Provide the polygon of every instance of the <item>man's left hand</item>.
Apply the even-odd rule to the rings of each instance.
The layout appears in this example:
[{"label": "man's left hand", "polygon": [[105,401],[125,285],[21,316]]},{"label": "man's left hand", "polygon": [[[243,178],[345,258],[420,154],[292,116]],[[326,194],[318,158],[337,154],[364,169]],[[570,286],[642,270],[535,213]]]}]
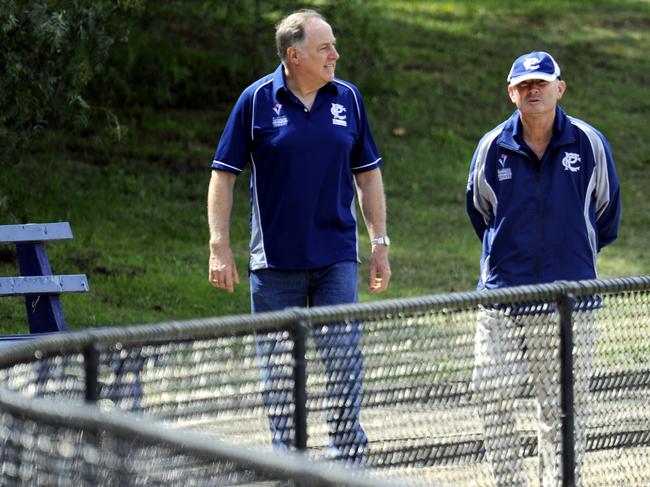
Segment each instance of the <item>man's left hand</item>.
[{"label": "man's left hand", "polygon": [[373,245],[370,258],[370,263],[368,287],[370,292],[374,294],[378,294],[383,292],[388,288],[391,276],[391,272],[388,257],[388,247],[383,245]]}]

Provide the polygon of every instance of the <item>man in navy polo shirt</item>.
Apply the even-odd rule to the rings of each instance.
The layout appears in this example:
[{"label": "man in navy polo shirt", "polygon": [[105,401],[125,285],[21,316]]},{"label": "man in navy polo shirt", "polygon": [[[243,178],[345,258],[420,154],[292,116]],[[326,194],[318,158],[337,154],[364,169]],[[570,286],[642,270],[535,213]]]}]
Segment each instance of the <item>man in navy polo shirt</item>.
[{"label": "man in navy polo shirt", "polygon": [[[597,253],[617,238],[621,212],[621,202],[619,182],[610,146],[602,134],[584,121],[568,116],[557,104],[567,90],[559,66],[549,53],[532,51],[516,59],[507,78],[509,97],[517,108],[511,117],[486,134],[479,143],[472,160],[466,193],[469,218],[483,246],[478,289],[496,289],[511,286],[597,278]],[[563,484],[582,485],[595,332],[594,314],[601,300],[595,297],[580,300],[573,312],[574,360],[574,427],[575,469],[567,469],[575,479],[563,478],[560,392],[559,383],[559,331],[557,310],[547,304],[510,307],[506,309],[484,308],[479,311],[475,345],[474,391],[484,431],[484,446],[497,486],[525,486],[529,483],[520,452],[522,443],[517,430],[516,407],[521,384],[530,376],[537,404],[538,428],[539,486],[545,487]]]},{"label": "man in navy polo shirt", "polygon": [[[213,286],[232,292],[239,279],[229,242],[229,233],[234,181],[248,163],[251,167],[250,196],[251,210],[249,271],[253,313],[295,307],[331,305],[356,302],[358,298],[358,241],[355,211],[355,187],[372,246],[368,282],[370,293],[381,293],[388,287],[391,275],[388,257],[389,240],[386,234],[385,203],[380,167],[382,163],[369,127],[361,95],[353,84],[335,78],[335,67],[339,56],[331,27],[318,12],[303,10],[290,15],[277,24],[276,42],[281,64],[274,72],[257,81],[244,90],[229,117],[216,151],[208,194],[208,217],[210,229],[209,281]],[[358,322],[313,329],[314,340],[325,365],[327,376],[328,421],[331,455],[354,461],[362,461],[367,445],[366,436],[359,422],[363,359],[359,344],[361,332]],[[274,395],[272,382],[279,369],[273,358],[286,350],[286,345],[273,334],[256,337],[265,386],[264,401],[268,408],[273,444],[278,450],[290,447],[290,414],[278,406],[281,399]]]}]

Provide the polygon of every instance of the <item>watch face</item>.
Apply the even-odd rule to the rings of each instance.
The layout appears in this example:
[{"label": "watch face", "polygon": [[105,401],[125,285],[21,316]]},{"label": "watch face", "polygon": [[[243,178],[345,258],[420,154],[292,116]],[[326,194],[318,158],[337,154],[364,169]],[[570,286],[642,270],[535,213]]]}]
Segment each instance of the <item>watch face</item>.
[{"label": "watch face", "polygon": [[382,245],[389,246],[390,244],[390,240],[388,236],[383,236],[375,239],[373,239],[371,243],[377,245]]}]

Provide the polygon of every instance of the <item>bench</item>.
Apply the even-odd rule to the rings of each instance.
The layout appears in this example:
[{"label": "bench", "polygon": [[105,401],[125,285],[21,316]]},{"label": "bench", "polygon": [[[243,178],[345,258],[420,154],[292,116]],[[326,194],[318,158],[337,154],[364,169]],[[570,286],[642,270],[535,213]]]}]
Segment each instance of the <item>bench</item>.
[{"label": "bench", "polygon": [[29,329],[29,334],[12,335],[0,337],[0,341],[12,341],[30,338],[35,334],[60,332],[67,330],[59,295],[65,293],[90,291],[87,280],[84,274],[68,275],[53,275],[45,247],[46,241],[67,240],[74,238],[68,221],[57,223],[10,225],[0,225],[0,244],[15,244],[20,273],[20,277],[0,277],[0,297],[15,296],[24,296]]},{"label": "bench", "polygon": [[[73,238],[71,228],[68,222],[15,225],[0,225],[0,244],[15,244],[21,277],[0,277],[0,298],[4,296],[24,296],[30,334],[0,335],[0,347],[10,345],[19,341],[67,330],[59,295],[64,293],[81,292],[89,292],[89,287],[86,275],[53,275],[44,244],[49,241],[68,240]],[[118,354],[113,365],[115,376],[115,384],[102,384],[102,397],[116,401],[121,400],[119,390],[129,377],[133,384],[132,404],[128,410],[140,411],[142,394],[140,375],[143,359],[139,351],[135,351],[125,358]],[[48,371],[44,368],[37,368],[37,375],[45,381]],[[130,369],[124,367],[129,359],[137,364]],[[98,386],[95,392],[96,396],[91,398],[91,403],[100,399]]]}]

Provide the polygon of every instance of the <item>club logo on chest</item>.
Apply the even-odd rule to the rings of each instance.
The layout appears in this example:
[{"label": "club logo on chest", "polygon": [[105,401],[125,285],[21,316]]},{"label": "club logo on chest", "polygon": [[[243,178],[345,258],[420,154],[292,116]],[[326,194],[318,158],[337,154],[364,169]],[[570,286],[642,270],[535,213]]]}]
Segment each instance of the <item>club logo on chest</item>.
[{"label": "club logo on chest", "polygon": [[335,125],[343,126],[347,126],[347,122],[346,120],[347,116],[345,115],[346,109],[342,104],[332,103],[330,111],[333,117],[331,122]]}]

